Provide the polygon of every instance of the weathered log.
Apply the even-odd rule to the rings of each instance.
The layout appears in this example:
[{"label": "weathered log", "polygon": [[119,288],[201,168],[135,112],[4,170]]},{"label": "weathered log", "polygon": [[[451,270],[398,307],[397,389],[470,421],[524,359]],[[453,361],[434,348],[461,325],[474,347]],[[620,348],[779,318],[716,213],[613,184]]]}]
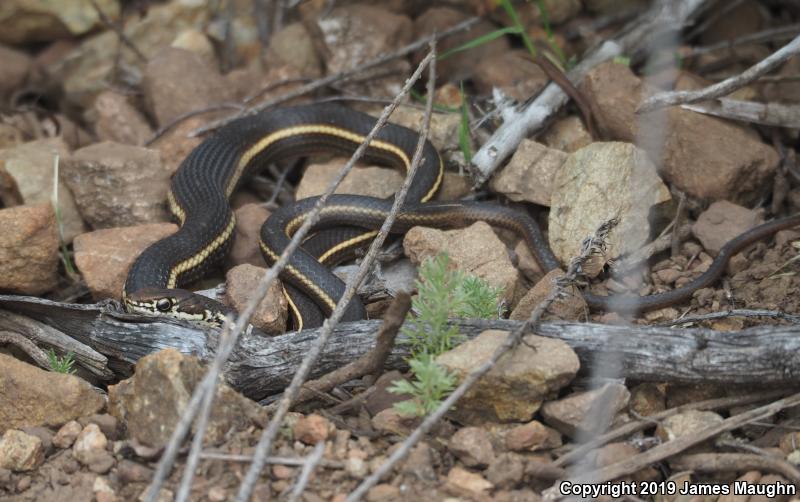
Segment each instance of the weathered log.
[{"label": "weathered log", "polygon": [[[580,358],[582,371],[601,376],[619,377],[642,381],[771,385],[791,385],[800,383],[800,325],[754,327],[737,332],[719,332],[707,329],[685,329],[637,326],[621,326],[568,322],[546,322],[539,327],[537,334],[562,340],[571,346]],[[35,298],[0,295],[0,307],[26,315],[51,326],[108,357],[110,367],[124,375],[140,357],[167,347],[205,359],[212,357],[217,343],[217,332],[181,323],[125,314],[112,302],[90,305],[63,304]],[[256,399],[280,392],[286,385],[317,334],[316,329],[270,337],[254,330],[243,335],[226,368],[226,378],[235,388]],[[359,357],[372,347],[380,321],[362,321],[338,326],[312,374],[316,378]],[[487,321],[454,320],[464,337],[471,338],[490,328],[510,330],[519,325],[518,321],[503,320]],[[390,368],[401,368],[408,353],[401,334],[387,362]]]}]

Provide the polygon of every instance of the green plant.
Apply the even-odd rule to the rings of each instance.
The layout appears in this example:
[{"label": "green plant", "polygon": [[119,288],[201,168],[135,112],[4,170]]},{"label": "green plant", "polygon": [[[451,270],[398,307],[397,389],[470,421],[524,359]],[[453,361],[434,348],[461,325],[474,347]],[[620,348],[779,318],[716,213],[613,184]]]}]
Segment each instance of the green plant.
[{"label": "green plant", "polygon": [[472,155],[470,136],[470,131],[468,107],[462,81],[460,85],[461,104],[460,109],[461,117],[458,134],[459,146],[467,164],[471,163]]},{"label": "green plant", "polygon": [[549,21],[549,15],[545,5],[544,0],[537,0],[537,5],[542,23],[542,25],[545,31],[548,44],[555,55],[557,56],[562,69],[571,66],[561,48],[556,41],[552,28]]},{"label": "green plant", "polygon": [[71,278],[77,275],[77,270],[72,262],[66,242],[64,238],[63,227],[63,220],[59,204],[59,184],[60,180],[59,173],[59,162],[60,158],[58,154],[54,154],[54,160],[53,171],[54,175],[53,182],[53,191],[51,195],[51,203],[53,207],[55,215],[59,240],[59,245],[61,252],[61,258],[67,273]]},{"label": "green plant", "polygon": [[415,281],[418,293],[412,301],[412,308],[418,314],[409,316],[402,329],[410,348],[411,357],[409,363],[414,379],[410,381],[400,380],[388,390],[393,393],[411,395],[412,399],[396,404],[396,410],[403,415],[420,416],[436,408],[455,386],[455,377],[447,373],[445,369],[435,363],[435,357],[453,347],[462,338],[457,328],[448,324],[448,319],[453,317],[490,318],[497,316],[497,307],[500,291],[481,279],[449,268],[450,261],[447,254],[443,253],[434,258],[425,260],[419,267],[420,280]]},{"label": "green plant", "polygon": [[73,369],[74,363],[74,357],[72,352],[67,353],[64,357],[61,358],[57,356],[53,349],[49,349],[47,354],[51,370],[58,373],[69,374],[74,374],[76,369]]},{"label": "green plant", "polygon": [[423,416],[435,410],[441,402],[448,394],[454,390],[457,382],[455,376],[448,373],[446,369],[436,363],[431,355],[424,355],[418,359],[412,359],[408,362],[415,377],[414,381],[409,381],[402,379],[396,381],[389,391],[393,393],[410,395],[414,398],[395,404],[395,409],[403,416]]}]

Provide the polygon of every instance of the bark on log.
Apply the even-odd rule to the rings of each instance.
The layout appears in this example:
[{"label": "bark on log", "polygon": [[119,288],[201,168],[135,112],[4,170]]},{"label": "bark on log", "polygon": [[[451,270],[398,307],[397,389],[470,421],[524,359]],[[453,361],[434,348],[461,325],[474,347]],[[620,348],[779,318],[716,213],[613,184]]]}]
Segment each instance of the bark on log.
[{"label": "bark on log", "polygon": [[[634,326],[618,326],[569,322],[548,322],[540,326],[537,334],[562,340],[572,347],[580,357],[582,372],[641,381],[771,385],[795,385],[800,383],[800,325],[752,327],[738,332],[718,332],[707,329],[686,329]],[[141,356],[169,347],[206,360],[213,355],[217,342],[217,332],[175,322],[158,320],[121,313],[115,303],[88,305],[63,304],[40,299],[0,295],[0,307],[30,316],[63,332],[108,357],[110,366],[123,374],[129,373],[131,367]],[[288,383],[310,344],[316,338],[316,330],[270,337],[254,330],[242,337],[226,369],[226,378],[235,388],[256,399],[280,392]],[[359,357],[372,347],[380,321],[362,321],[338,326],[311,377],[316,378]],[[511,320],[479,321],[459,320],[454,322],[466,337],[471,338],[488,328],[512,330],[520,322]],[[406,345],[397,343],[386,363],[390,368],[401,368],[407,354]]]}]

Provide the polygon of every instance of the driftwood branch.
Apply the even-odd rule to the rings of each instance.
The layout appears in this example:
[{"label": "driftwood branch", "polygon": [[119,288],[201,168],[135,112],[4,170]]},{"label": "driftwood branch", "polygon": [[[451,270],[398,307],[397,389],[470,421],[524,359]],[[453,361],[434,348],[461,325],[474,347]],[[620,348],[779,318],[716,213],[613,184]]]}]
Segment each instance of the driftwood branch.
[{"label": "driftwood branch", "polygon": [[[794,385],[800,380],[800,325],[752,327],[738,332],[719,332],[708,329],[682,329],[648,326],[621,326],[568,322],[546,322],[538,327],[536,334],[562,340],[575,350],[581,362],[582,371],[642,381],[697,383],[703,382],[735,384]],[[110,367],[126,375],[139,358],[165,348],[173,348],[207,361],[213,358],[218,342],[218,333],[180,323],[124,314],[113,304],[80,305],[59,303],[35,298],[0,295],[0,306],[50,325],[108,357]],[[282,392],[317,336],[318,329],[270,337],[254,330],[242,336],[225,369],[226,380],[238,390],[255,399]],[[311,378],[317,378],[362,356],[372,349],[381,321],[362,321],[338,326],[311,374]],[[453,320],[467,338],[473,338],[486,329],[512,330],[520,325],[519,321],[504,320],[488,321]],[[406,344],[396,343],[387,361],[387,368],[405,368],[404,358],[408,356]]]}]

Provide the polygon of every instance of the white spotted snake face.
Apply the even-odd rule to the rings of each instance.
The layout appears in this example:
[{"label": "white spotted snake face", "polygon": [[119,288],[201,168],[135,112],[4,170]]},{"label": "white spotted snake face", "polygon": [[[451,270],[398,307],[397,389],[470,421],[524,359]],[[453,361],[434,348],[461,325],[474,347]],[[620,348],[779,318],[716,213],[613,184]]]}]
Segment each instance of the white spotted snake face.
[{"label": "white spotted snake face", "polygon": [[231,309],[227,309],[218,302],[187,290],[179,289],[169,289],[147,288],[125,296],[123,302],[127,311],[142,314],[148,316],[165,316],[206,326],[221,328],[226,320],[232,313]]}]

